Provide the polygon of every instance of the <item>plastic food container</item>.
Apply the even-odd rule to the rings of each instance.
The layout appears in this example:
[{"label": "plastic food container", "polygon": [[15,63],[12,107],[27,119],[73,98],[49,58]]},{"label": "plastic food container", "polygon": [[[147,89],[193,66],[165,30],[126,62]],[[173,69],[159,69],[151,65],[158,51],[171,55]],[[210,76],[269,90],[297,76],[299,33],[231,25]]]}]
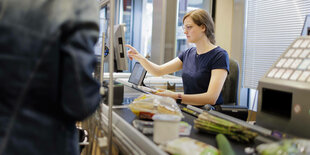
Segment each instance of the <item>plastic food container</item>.
[{"label": "plastic food container", "polygon": [[154,130],[153,139],[155,143],[160,144],[165,144],[167,141],[175,139],[179,137],[179,125],[181,118],[181,117],[176,115],[162,114],[157,114],[152,117],[152,118],[154,121]]}]

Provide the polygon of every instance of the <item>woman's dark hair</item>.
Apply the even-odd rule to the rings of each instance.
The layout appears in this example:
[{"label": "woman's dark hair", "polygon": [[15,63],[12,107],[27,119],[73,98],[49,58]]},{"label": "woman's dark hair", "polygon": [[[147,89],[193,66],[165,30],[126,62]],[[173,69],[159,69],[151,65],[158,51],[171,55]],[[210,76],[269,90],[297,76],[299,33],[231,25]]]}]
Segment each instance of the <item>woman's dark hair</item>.
[{"label": "woman's dark hair", "polygon": [[191,18],[195,24],[199,26],[204,25],[206,29],[205,32],[206,35],[209,40],[212,44],[215,44],[216,40],[215,42],[214,27],[214,23],[212,18],[211,17],[205,10],[201,9],[197,9],[189,12],[183,17],[183,22],[184,24],[184,20],[188,17],[192,17]]}]

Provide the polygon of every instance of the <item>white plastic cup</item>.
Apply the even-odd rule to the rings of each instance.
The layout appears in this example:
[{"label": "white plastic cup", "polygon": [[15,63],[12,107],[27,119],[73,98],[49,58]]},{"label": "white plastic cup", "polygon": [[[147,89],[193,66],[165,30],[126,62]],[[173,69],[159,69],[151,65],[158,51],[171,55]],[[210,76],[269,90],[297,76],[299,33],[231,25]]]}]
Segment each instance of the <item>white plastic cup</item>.
[{"label": "white plastic cup", "polygon": [[152,117],[152,118],[154,121],[154,128],[153,137],[153,141],[158,144],[163,144],[167,142],[168,141],[175,139],[179,137],[179,125],[181,118],[180,116],[165,114],[157,114]]}]

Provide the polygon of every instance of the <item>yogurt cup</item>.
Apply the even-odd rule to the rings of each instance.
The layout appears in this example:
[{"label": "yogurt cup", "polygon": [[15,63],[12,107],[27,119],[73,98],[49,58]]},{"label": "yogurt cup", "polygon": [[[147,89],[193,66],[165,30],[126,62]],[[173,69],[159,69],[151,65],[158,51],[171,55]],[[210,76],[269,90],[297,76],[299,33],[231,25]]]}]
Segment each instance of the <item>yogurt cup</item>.
[{"label": "yogurt cup", "polygon": [[165,114],[157,114],[152,117],[152,118],[154,121],[154,126],[153,139],[155,143],[159,144],[163,144],[167,142],[168,141],[175,139],[179,137],[179,125],[181,118],[180,116]]}]

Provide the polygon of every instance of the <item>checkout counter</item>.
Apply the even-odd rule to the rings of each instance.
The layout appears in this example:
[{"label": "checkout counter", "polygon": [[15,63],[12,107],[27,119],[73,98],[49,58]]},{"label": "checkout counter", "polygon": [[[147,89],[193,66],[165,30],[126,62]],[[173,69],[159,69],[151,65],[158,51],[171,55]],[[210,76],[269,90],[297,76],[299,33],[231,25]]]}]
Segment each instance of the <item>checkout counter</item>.
[{"label": "checkout counter", "polygon": [[[126,154],[167,154],[158,147],[153,141],[153,135],[144,135],[137,129],[131,123],[136,119],[140,119],[130,111],[130,109],[125,106],[122,107],[118,106],[114,106],[113,111],[113,131],[115,138],[119,141],[120,145],[119,144],[120,150],[126,151]],[[195,117],[189,114],[183,112],[184,117],[182,120],[193,126],[192,127],[189,137],[203,142],[211,145],[216,146],[215,135],[198,132],[198,130],[194,129],[194,121]],[[124,91],[124,100],[123,105],[129,105],[132,99],[141,95],[141,92],[132,88],[125,86]],[[246,154],[243,150],[247,147],[253,147],[261,143],[260,141],[256,141],[252,144],[242,144],[232,141],[231,140],[231,144],[236,153],[241,155]],[[108,107],[107,105],[103,104],[102,109],[105,120],[105,124],[107,125],[107,121]]]},{"label": "checkout counter", "polygon": [[[115,80],[124,84],[124,96],[122,104],[113,106],[113,141],[116,145],[119,151],[125,154],[167,154],[158,145],[153,142],[153,135],[146,134],[146,136],[133,126],[133,121],[136,119],[140,119],[133,113],[132,113],[128,106],[133,100],[142,94],[142,92],[136,89],[132,88],[130,84],[124,75],[115,76]],[[215,111],[211,111],[212,114],[234,122],[248,127],[255,131],[262,133],[251,143],[246,144],[244,143],[240,143],[236,141],[230,140],[230,142],[235,152],[239,155],[246,154],[245,150],[246,148],[251,149],[262,143],[269,142],[273,140],[260,135],[267,135],[271,133],[269,130],[259,127],[254,126],[247,123],[238,119],[225,115]],[[186,122],[192,126],[189,137],[194,139],[216,147],[216,143],[215,134],[210,134],[201,132],[194,128],[194,119],[198,118],[185,112],[182,112],[184,117],[181,121]],[[159,83],[162,83],[161,88],[165,86],[167,82],[173,83],[174,82],[178,82],[181,78],[172,76],[164,77],[157,78],[157,82],[153,77],[147,76],[146,80],[151,78],[155,81],[154,85],[150,82],[147,84],[153,86],[159,86]],[[100,125],[104,131],[108,131],[108,106],[105,104],[101,104],[100,115],[102,124]],[[169,81],[169,79],[173,79],[173,82]],[[162,81],[159,79],[163,79]],[[178,83],[174,84],[177,85]]]},{"label": "checkout counter", "polygon": [[[254,154],[245,150],[250,150],[263,143],[279,141],[283,138],[291,137],[310,138],[310,124],[308,123],[310,119],[310,106],[309,102],[310,98],[310,36],[300,36],[292,43],[262,78],[259,82],[258,88],[259,92],[258,101],[258,108],[256,120],[258,125],[252,125],[246,122],[215,111],[208,111],[213,115],[227,120],[248,128],[259,135],[250,143],[241,143],[230,140],[231,145],[236,154],[240,155],[245,154]],[[133,100],[142,94],[142,92],[132,87],[132,84],[127,82],[131,73],[114,73],[114,80],[124,84],[124,93],[123,100],[120,105],[113,106],[113,142],[118,150],[124,154],[167,154],[158,145],[153,142],[153,136],[143,134],[133,126],[133,121],[139,118],[131,112],[128,106]],[[96,114],[87,121],[87,125],[90,133],[90,144],[86,154],[96,154],[97,148],[102,152],[102,148],[107,147],[107,142],[102,133],[108,131],[108,106],[102,103]],[[169,75],[157,78],[146,75],[144,82],[147,86],[153,86],[163,88],[174,89],[174,91],[182,91],[182,81],[180,77],[169,76]],[[213,146],[217,146],[214,134],[203,133],[194,128],[194,121],[196,117],[187,113],[182,112],[185,117],[181,120],[186,122],[192,126],[189,137]],[[302,34],[310,35],[310,25],[307,19],[310,15],[306,17],[304,28]],[[301,151],[306,150],[308,154],[310,151],[302,145]],[[105,74],[106,79],[109,74]],[[259,125],[264,126],[265,128],[258,126]],[[171,83],[174,87],[170,87]]]},{"label": "checkout counter", "polygon": [[[310,113],[308,101],[309,101],[310,63],[310,37],[298,37],[292,44],[259,82],[258,90],[259,90],[258,102],[257,123],[265,128],[256,125],[252,125],[246,122],[215,111],[209,111],[211,114],[238,124],[248,128],[258,133],[258,136],[250,143],[242,143],[232,140],[230,142],[236,154],[240,155],[250,153],[245,150],[252,150],[260,144],[277,141],[287,137],[296,137],[309,138],[309,132],[306,132],[310,129],[308,123],[300,123],[309,120]],[[143,92],[133,87],[133,84],[127,81],[131,73],[115,73],[114,80],[124,85],[123,94],[123,99],[120,105],[113,106],[113,142],[116,149],[125,154],[167,154],[158,145],[154,143],[152,135],[145,135],[133,126],[133,121],[139,118],[130,110],[128,106],[132,101],[143,93]],[[102,148],[106,147],[106,140],[102,139],[103,132],[107,133],[108,127],[108,106],[102,102],[101,106],[97,113],[88,124],[95,124],[95,126],[90,125],[84,129],[89,129],[90,133],[90,142],[94,141],[87,150],[91,154],[98,154],[93,152],[95,144]],[[159,88],[172,89],[175,91],[182,91],[182,78],[169,75],[161,77],[152,77],[147,74],[143,84]],[[185,112],[182,112],[185,117],[181,120],[186,122],[192,126],[189,137],[213,146],[217,146],[214,134],[203,133],[194,128],[194,121],[196,117]],[[290,59],[295,60],[295,63],[289,63]],[[303,46],[303,43],[307,44],[307,46]],[[109,74],[105,74],[107,79]]]}]

